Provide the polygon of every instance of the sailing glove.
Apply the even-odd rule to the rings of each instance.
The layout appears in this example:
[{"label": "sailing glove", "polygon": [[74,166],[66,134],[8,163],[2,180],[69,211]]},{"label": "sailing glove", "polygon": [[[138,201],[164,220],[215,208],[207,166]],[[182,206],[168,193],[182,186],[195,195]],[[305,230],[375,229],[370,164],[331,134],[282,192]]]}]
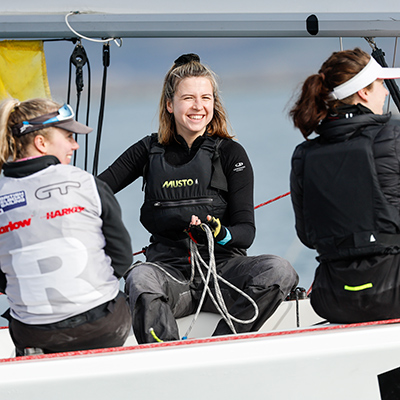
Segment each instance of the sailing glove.
[{"label": "sailing glove", "polygon": [[199,225],[190,225],[187,231],[190,237],[197,243],[204,244],[207,242],[207,238],[206,233],[202,225],[205,224],[210,228],[213,235],[218,244],[224,245],[231,239],[231,235],[228,229],[221,224],[219,218],[212,217],[208,219],[203,223]]}]

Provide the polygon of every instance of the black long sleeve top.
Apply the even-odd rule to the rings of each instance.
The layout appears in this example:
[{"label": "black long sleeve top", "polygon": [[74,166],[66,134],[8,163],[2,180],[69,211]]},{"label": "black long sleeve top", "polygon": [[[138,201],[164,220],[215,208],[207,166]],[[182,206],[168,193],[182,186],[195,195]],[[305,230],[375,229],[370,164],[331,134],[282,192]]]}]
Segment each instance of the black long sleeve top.
[{"label": "black long sleeve top", "polygon": [[[253,170],[249,159],[243,147],[234,140],[223,140],[219,148],[222,167],[228,183],[228,191],[226,198],[228,205],[227,219],[221,222],[230,232],[232,236],[228,246],[246,249],[250,247],[255,237],[254,206],[253,196],[254,186]],[[113,164],[100,174],[99,178],[107,183],[115,194],[143,175],[144,170],[149,158],[149,149],[146,143],[146,138],[143,138],[125,151]],[[195,155],[204,140],[203,136],[198,137],[190,148],[182,137],[177,135],[175,140],[165,147],[165,158],[168,163],[175,166],[182,165],[190,161]]]}]

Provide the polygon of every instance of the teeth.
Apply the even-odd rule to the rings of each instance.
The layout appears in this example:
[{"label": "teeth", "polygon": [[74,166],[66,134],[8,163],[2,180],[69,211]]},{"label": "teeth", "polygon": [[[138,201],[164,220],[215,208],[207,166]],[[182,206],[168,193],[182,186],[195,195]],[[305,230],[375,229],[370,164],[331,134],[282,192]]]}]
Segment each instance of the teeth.
[{"label": "teeth", "polygon": [[201,115],[193,115],[189,117],[192,119],[194,119],[199,120],[203,118],[203,116]]}]

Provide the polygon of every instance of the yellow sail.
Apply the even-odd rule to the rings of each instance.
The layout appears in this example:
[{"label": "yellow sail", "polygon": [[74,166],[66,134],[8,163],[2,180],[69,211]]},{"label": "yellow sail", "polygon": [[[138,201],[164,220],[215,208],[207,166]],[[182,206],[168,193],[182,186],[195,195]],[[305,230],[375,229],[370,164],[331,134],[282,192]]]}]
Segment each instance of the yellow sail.
[{"label": "yellow sail", "polygon": [[43,45],[43,41],[28,41],[6,40],[0,42],[0,101],[10,97],[23,101],[29,99],[38,97],[51,98],[51,95],[48,81],[46,64]]}]

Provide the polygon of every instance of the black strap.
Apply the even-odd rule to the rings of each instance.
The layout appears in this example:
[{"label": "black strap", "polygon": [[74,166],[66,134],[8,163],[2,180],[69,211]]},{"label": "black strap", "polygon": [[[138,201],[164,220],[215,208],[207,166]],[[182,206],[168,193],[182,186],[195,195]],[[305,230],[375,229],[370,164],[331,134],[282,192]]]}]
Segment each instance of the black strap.
[{"label": "black strap", "polygon": [[101,138],[103,121],[104,117],[105,104],[106,94],[107,70],[110,64],[110,47],[108,42],[103,45],[103,75],[101,95],[99,115],[98,119],[97,132],[93,164],[93,169],[92,173],[95,177],[98,172],[98,168]]},{"label": "black strap", "polygon": [[[228,192],[228,185],[227,180],[222,167],[219,151],[219,147],[223,141],[221,138],[217,138],[214,144],[209,144],[206,149],[214,152],[212,159],[213,170],[211,182],[211,186],[212,188]],[[150,138],[146,140],[145,144],[146,144],[149,154],[163,153],[164,151],[163,147],[157,143],[157,134],[152,134]],[[143,177],[142,192],[144,189],[147,181],[148,161],[143,169]],[[203,144],[203,150],[205,147]]]},{"label": "black strap", "polygon": [[387,247],[390,246],[396,246],[400,247],[400,234],[375,233],[368,234],[368,232],[363,234],[353,234],[343,237],[338,238],[334,238],[335,246],[339,249],[344,249],[357,247],[357,242],[359,242],[360,238],[364,238],[369,235],[369,243]]},{"label": "black strap", "polygon": [[399,246],[400,248],[400,234],[392,234],[378,233],[375,237],[378,243],[387,246]]},{"label": "black strap", "polygon": [[[146,147],[149,154],[150,156],[150,153],[157,143],[157,134],[153,133],[150,137],[146,137],[144,141]],[[149,167],[149,162],[148,160],[143,168],[143,176],[142,190],[143,192],[147,181],[147,175]]]},{"label": "black strap", "polygon": [[211,187],[227,192],[228,192],[228,185],[227,180],[222,168],[221,160],[219,152],[219,147],[222,142],[222,138],[218,138],[216,142],[213,159],[212,160],[213,167],[213,171],[211,183]]}]

